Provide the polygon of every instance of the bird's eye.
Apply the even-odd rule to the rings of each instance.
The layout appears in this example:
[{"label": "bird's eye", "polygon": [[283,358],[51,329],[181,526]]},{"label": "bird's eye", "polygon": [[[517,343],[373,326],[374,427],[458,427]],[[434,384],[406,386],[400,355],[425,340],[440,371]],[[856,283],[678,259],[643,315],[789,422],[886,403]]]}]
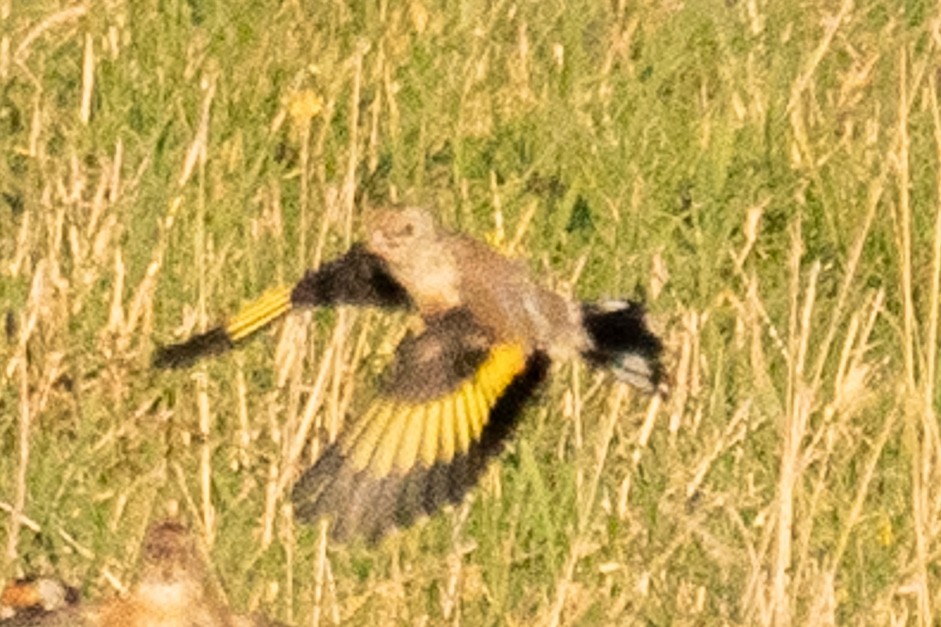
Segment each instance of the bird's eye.
[{"label": "bird's eye", "polygon": [[414,233],[414,226],[410,223],[404,226],[399,232],[399,235],[405,237],[411,237]]}]

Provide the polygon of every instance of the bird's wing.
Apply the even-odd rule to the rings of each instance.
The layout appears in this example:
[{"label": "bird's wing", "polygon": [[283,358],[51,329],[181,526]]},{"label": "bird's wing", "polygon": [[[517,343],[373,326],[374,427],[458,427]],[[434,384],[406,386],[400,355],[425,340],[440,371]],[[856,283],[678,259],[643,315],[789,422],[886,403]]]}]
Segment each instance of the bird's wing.
[{"label": "bird's wing", "polygon": [[393,308],[404,308],[410,306],[410,299],[404,289],[392,276],[381,258],[369,252],[361,245],[354,245],[345,255],[324,264],[315,270],[311,270],[294,286],[280,286],[266,292],[243,308],[224,323],[181,343],[158,347],[153,359],[153,366],[161,369],[187,367],[201,357],[222,353],[295,308],[309,306],[327,306],[344,304]]},{"label": "bird's wing", "polygon": [[331,536],[340,541],[355,535],[375,540],[393,526],[406,526],[421,515],[431,514],[448,502],[458,502],[476,482],[487,461],[500,450],[515,426],[522,406],[547,371],[548,359],[543,353],[528,353],[521,344],[492,344],[488,333],[465,309],[457,309],[428,320],[423,333],[407,337],[398,347],[379,394],[322,454],[314,466],[306,471],[294,487],[292,497],[297,517],[310,523],[323,516],[332,518]]}]

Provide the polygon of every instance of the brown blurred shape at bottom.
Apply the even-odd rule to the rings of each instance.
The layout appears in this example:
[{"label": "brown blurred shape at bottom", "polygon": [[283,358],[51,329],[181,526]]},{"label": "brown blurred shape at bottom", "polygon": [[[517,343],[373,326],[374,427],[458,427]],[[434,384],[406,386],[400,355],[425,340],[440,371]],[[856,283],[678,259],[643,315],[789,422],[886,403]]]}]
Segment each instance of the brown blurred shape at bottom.
[{"label": "brown blurred shape at bottom", "polygon": [[277,627],[282,624],[257,615],[242,615],[234,613],[216,596],[208,582],[208,569],[189,531],[177,521],[165,521],[149,527],[143,543],[138,579],[127,596],[94,603],[82,603],[67,593],[72,590],[55,580],[45,578],[9,584],[4,590],[0,607],[9,607],[15,615],[0,622],[5,627],[246,627]]},{"label": "brown blurred shape at bottom", "polygon": [[57,579],[46,577],[35,577],[15,580],[5,585],[0,593],[0,624],[8,625],[9,619],[40,615],[75,605],[79,599],[78,591]]}]

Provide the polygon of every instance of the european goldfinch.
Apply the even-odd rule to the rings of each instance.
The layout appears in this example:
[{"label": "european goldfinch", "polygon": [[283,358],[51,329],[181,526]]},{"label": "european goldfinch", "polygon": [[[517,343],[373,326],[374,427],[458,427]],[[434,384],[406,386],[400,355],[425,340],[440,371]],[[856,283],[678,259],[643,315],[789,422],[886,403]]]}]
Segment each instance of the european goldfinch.
[{"label": "european goldfinch", "polygon": [[332,518],[331,535],[341,541],[357,534],[376,540],[394,525],[407,526],[419,515],[432,514],[447,502],[458,502],[474,484],[490,458],[499,452],[518,421],[521,407],[546,375],[549,361],[581,355],[592,365],[611,369],[618,378],[648,393],[662,390],[661,340],[646,327],[642,305],[624,301],[590,304],[573,301],[538,285],[522,263],[506,258],[483,242],[440,228],[430,212],[416,207],[381,210],[369,216],[365,240],[342,256],[308,273],[295,286],[269,291],[224,324],[183,343],[159,348],[153,361],[157,367],[183,367],[202,355],[222,352],[296,307],[346,304],[412,309],[422,318],[424,330],[407,335],[399,345],[376,394],[295,484],[292,497],[298,519],[311,522],[323,517]]}]

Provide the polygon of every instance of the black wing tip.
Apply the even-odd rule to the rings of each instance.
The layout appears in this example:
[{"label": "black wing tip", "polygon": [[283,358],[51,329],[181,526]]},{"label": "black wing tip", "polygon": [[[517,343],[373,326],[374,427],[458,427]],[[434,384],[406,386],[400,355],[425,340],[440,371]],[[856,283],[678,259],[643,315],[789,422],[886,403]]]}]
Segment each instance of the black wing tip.
[{"label": "black wing tip", "polygon": [[305,524],[313,524],[322,519],[329,520],[328,535],[333,542],[344,543],[360,536],[372,545],[394,526],[395,520],[388,512],[389,501],[398,494],[397,483],[403,477],[393,476],[382,478],[373,477],[366,471],[355,471],[347,462],[335,442],[324,451],[313,466],[307,469],[293,487],[291,496],[295,517]]},{"label": "black wing tip", "polygon": [[203,357],[224,353],[232,348],[234,344],[225,329],[220,326],[200,334],[196,335],[181,343],[158,347],[152,359],[152,366],[157,369],[176,369],[188,367]]},{"label": "black wing tip", "polygon": [[374,545],[393,529],[409,527],[418,520],[434,514],[448,504],[458,504],[476,484],[492,458],[499,454],[518,423],[522,410],[548,371],[549,357],[540,352],[530,356],[524,371],[513,380],[497,401],[479,440],[466,453],[457,455],[449,462],[437,462],[428,467],[420,463],[405,473],[376,477],[367,470],[357,471],[350,467],[337,444],[330,445],[311,468],[304,472],[293,488],[291,497],[297,519],[310,525],[322,518],[331,518],[329,534],[333,541],[345,542],[359,536]]},{"label": "black wing tip", "polygon": [[336,445],[331,445],[315,465],[307,470],[293,488],[291,497],[296,518],[306,524],[313,524],[322,519],[329,520],[329,537],[333,542],[344,543],[360,539],[373,546],[394,530],[408,528],[450,504],[460,503],[486,466],[485,461],[472,453],[455,456],[449,463],[438,462],[429,467],[419,464],[406,473],[394,473],[384,477],[374,477],[368,470],[356,471],[349,466]]}]

